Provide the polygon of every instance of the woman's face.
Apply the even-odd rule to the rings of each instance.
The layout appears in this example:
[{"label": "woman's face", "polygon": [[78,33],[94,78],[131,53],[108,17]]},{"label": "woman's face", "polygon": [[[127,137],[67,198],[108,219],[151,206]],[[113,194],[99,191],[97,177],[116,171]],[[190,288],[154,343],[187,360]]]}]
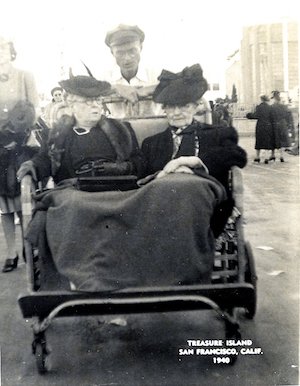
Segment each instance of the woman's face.
[{"label": "woman's face", "polygon": [[57,102],[62,102],[63,98],[63,95],[62,91],[58,90],[56,90],[53,94],[53,96],[54,102],[59,103]]},{"label": "woman's face", "polygon": [[179,128],[187,126],[191,124],[193,120],[193,118],[197,111],[198,106],[194,103],[189,103],[183,106],[179,106],[175,105],[175,106],[168,105],[164,106],[168,121],[170,125]]},{"label": "woman's face", "polygon": [[102,97],[90,98],[78,96],[75,96],[72,100],[71,104],[71,108],[76,120],[79,125],[92,125],[97,123],[101,117],[103,109],[102,104]]},{"label": "woman's face", "polygon": [[10,62],[11,60],[11,51],[9,43],[3,42],[1,43],[0,41],[0,64],[5,64]]}]

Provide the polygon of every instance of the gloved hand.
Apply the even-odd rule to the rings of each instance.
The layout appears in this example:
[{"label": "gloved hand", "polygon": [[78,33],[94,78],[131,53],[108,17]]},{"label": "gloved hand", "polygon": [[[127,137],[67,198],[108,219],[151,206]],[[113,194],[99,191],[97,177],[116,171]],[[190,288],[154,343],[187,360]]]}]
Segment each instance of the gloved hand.
[{"label": "gloved hand", "polygon": [[130,174],[131,170],[131,166],[130,162],[104,162],[101,166],[97,167],[97,171],[98,171],[103,175],[108,175],[106,176],[113,175],[111,176],[120,175],[125,175]]},{"label": "gloved hand", "polygon": [[36,170],[34,166],[33,161],[29,160],[22,163],[18,171],[17,172],[17,180],[20,181],[21,181],[24,176],[30,174],[31,174],[32,177],[34,181],[35,181],[39,180],[37,178]]}]

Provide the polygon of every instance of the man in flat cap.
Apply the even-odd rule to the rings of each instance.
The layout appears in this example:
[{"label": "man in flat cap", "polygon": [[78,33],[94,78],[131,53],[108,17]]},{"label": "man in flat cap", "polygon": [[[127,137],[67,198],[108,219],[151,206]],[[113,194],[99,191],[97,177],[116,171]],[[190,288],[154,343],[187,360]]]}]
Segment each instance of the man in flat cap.
[{"label": "man in flat cap", "polygon": [[151,95],[154,90],[157,83],[157,77],[147,69],[140,65],[142,47],[145,37],[144,33],[137,25],[127,25],[121,24],[106,34],[105,43],[109,47],[118,67],[113,73],[111,77],[110,82],[119,95],[133,104],[133,111],[130,111],[130,104],[116,104],[108,106],[114,118],[122,118],[126,116],[134,114],[145,115],[157,115],[160,110],[159,107],[149,101],[144,101],[137,104],[139,98]]}]

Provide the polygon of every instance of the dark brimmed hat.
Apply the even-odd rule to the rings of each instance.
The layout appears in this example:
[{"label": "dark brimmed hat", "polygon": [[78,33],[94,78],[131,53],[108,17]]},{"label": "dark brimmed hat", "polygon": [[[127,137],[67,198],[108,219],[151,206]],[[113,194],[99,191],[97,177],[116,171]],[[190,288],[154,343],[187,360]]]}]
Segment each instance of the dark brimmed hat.
[{"label": "dark brimmed hat", "polygon": [[90,76],[78,75],[80,76],[73,76],[69,79],[60,81],[59,84],[67,93],[73,94],[85,97],[95,97],[108,95],[111,91],[111,84],[105,81],[100,81]]},{"label": "dark brimmed hat", "polygon": [[192,102],[197,102],[209,88],[206,80],[203,76],[203,72],[201,67],[198,63],[190,67],[185,67],[180,73],[173,73],[166,70],[163,70],[161,74],[158,78],[159,82],[153,94],[153,100],[158,103],[161,103],[165,105],[180,105],[182,106]]},{"label": "dark brimmed hat", "polygon": [[142,43],[143,42],[145,38],[145,34],[144,33],[138,26],[134,25],[135,26],[121,24],[114,29],[106,33],[105,44],[110,47],[127,43],[138,40]]},{"label": "dark brimmed hat", "polygon": [[276,90],[274,90],[273,92],[272,90],[272,95],[271,99],[281,100],[280,99],[280,91]]},{"label": "dark brimmed hat", "polygon": [[261,100],[266,102],[271,100],[270,99],[267,95],[261,95],[260,98]]}]

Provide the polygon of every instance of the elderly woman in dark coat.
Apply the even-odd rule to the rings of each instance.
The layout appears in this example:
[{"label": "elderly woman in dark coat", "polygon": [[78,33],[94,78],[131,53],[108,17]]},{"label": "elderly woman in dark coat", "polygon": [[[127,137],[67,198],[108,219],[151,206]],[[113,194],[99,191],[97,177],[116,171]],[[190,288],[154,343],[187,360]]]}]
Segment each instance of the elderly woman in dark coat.
[{"label": "elderly woman in dark coat", "polygon": [[49,140],[45,147],[34,157],[29,161],[23,164],[18,173],[19,180],[30,171],[39,181],[51,175],[56,184],[66,179],[85,176],[139,174],[141,173],[141,155],[134,132],[130,125],[113,119],[109,119],[102,115],[102,96],[110,92],[111,88],[109,83],[97,80],[89,76],[72,76],[71,78],[60,82],[66,93],[66,99],[69,110],[68,114],[62,116],[51,131]]},{"label": "elderly woman in dark coat", "polygon": [[162,103],[167,115],[169,126],[165,131],[144,140],[142,150],[146,160],[146,172],[158,178],[177,172],[190,173],[203,175],[203,171],[207,178],[215,177],[226,189],[228,197],[223,204],[219,214],[223,213],[224,217],[220,216],[214,226],[214,230],[216,235],[221,231],[232,209],[233,204],[228,187],[228,171],[233,166],[245,167],[247,160],[246,152],[237,145],[238,139],[236,130],[232,127],[214,127],[210,125],[200,123],[194,119],[198,101],[207,89],[207,83],[203,77],[200,65],[185,68],[181,73],[174,74],[164,70],[160,77],[160,82],[155,91],[153,97],[156,102]]},{"label": "elderly woman in dark coat", "polygon": [[[255,109],[255,113],[249,113],[245,116],[249,119],[257,119],[255,135],[255,142],[256,156],[254,162],[260,163],[260,152],[263,148],[263,150],[274,150],[274,136],[273,129],[271,121],[271,107],[269,104],[269,97],[265,95],[260,96],[261,102]],[[267,165],[269,161],[269,157],[266,156],[264,162]]]}]

